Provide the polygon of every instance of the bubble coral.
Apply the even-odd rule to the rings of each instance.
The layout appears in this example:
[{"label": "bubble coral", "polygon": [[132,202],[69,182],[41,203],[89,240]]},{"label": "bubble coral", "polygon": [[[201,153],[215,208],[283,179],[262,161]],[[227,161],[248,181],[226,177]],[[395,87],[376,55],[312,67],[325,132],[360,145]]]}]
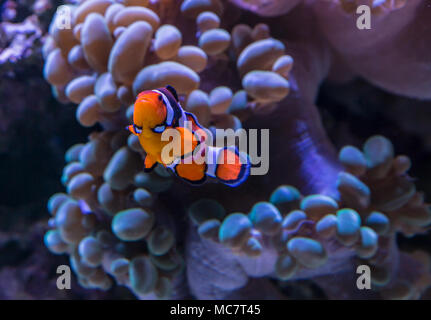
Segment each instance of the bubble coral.
[{"label": "bubble coral", "polygon": [[[65,155],[67,163],[61,179],[68,193],[53,194],[48,203],[51,230],[46,233],[45,243],[53,253],[69,255],[72,267],[84,287],[107,290],[113,283],[128,286],[138,298],[180,298],[192,296],[198,298],[283,298],[282,286],[297,279],[311,279],[323,288],[327,297],[417,298],[429,285],[429,257],[421,251],[411,254],[398,251],[395,239],[397,232],[409,236],[426,231],[431,217],[429,208],[407,174],[410,164],[408,156],[395,156],[392,144],[383,136],[375,136],[366,141],[361,151],[353,146],[344,147],[337,156],[323,128],[314,102],[320,83],[326,78],[342,81],[357,74],[397,94],[427,98],[429,83],[416,81],[428,74],[428,68],[417,70],[414,59],[404,64],[407,46],[403,41],[417,23],[414,15],[422,3],[417,0],[404,4],[392,2],[373,14],[377,17],[373,36],[365,38],[356,30],[344,1],[311,2],[291,1],[194,0],[136,1],[87,0],[68,7],[72,15],[70,30],[56,27],[59,16],[54,17],[43,51],[45,59],[44,75],[58,100],[78,104],[75,117],[82,126],[91,127],[98,123],[103,130],[90,134],[88,143],[73,145]],[[193,189],[172,178],[169,172],[158,166],[153,174],[143,172],[143,151],[135,137],[123,129],[133,114],[133,99],[139,92],[170,84],[176,88],[186,109],[196,114],[201,123],[212,128],[271,128],[271,165],[268,175],[252,177],[242,187],[227,190],[214,183]],[[373,290],[365,293],[354,289],[355,266],[368,263],[372,269]],[[393,47],[390,60],[383,54],[376,62],[375,51],[384,52]],[[394,72],[408,77],[419,72],[420,77],[403,82]],[[264,20],[243,10],[273,18]],[[328,285],[336,276],[340,286]],[[349,19],[348,29],[338,27]],[[402,70],[393,68],[394,61]]]},{"label": "bubble coral", "polygon": [[[392,264],[394,258],[389,252],[393,250],[395,233],[400,232],[408,236],[424,232],[431,221],[431,213],[420,192],[416,191],[414,185],[406,174],[410,166],[410,162],[407,156],[394,156],[391,143],[382,136],[374,136],[365,143],[362,151],[352,146],[346,146],[339,152],[339,159],[347,170],[339,172],[336,184],[339,196],[335,198],[320,194],[304,196],[293,186],[283,185],[275,189],[268,200],[256,203],[248,214],[240,213],[225,214],[224,208],[220,208],[216,200],[199,200],[190,207],[189,214],[193,222],[198,225],[198,234],[206,241],[211,241],[211,246],[225,246],[231,251],[233,259],[252,277],[269,276],[283,281],[315,277],[317,272],[319,277],[340,273],[349,272],[353,265],[369,264],[372,269],[372,283],[375,287],[373,294],[395,299],[418,297],[423,289],[431,284],[429,274],[425,278],[413,279],[402,274],[397,265]],[[410,255],[403,253],[403,259],[430,260],[426,254]],[[402,294],[393,288],[403,287]],[[345,264],[347,256],[351,264]],[[429,272],[425,269],[421,272]]]}]

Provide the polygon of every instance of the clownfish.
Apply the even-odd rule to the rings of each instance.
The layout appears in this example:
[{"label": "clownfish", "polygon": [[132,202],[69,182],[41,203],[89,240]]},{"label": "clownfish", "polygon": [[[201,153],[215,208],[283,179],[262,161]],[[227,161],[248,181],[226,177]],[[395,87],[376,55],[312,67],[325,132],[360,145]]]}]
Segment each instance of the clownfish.
[{"label": "clownfish", "polygon": [[[145,171],[151,171],[159,163],[172,171],[179,177],[192,184],[203,184],[210,176],[227,185],[234,187],[239,185],[246,180],[250,172],[250,163],[248,155],[241,152],[234,146],[224,147],[215,147],[208,145],[208,130],[201,126],[193,114],[185,111],[181,106],[175,89],[169,85],[163,88],[144,91],[139,94],[134,104],[133,123],[126,128],[139,138],[140,143],[146,153],[144,164]],[[163,151],[167,144],[173,141],[162,137],[171,128],[179,139],[175,140],[180,146],[172,149],[168,156]]]}]

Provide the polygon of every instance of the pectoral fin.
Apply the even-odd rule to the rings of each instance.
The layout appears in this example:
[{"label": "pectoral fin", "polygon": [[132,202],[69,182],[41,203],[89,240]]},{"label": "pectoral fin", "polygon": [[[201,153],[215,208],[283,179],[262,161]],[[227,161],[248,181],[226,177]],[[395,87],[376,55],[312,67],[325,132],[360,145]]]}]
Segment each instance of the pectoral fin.
[{"label": "pectoral fin", "polygon": [[144,165],[144,170],[145,172],[149,172],[153,170],[157,164],[156,160],[154,160],[151,156],[147,155],[145,158]]},{"label": "pectoral fin", "polygon": [[130,125],[126,127],[126,130],[130,131],[131,133],[137,136],[139,136],[137,132],[135,130],[133,126],[134,125]]}]

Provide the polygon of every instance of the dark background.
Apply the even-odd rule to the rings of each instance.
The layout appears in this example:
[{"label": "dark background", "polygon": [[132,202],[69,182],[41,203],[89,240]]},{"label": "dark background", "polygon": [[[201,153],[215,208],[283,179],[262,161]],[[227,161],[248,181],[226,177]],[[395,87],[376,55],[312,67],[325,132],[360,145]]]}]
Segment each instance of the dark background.
[{"label": "dark background", "polygon": [[[61,264],[68,264],[68,257],[51,255],[43,244],[43,236],[46,231],[49,215],[46,208],[47,200],[51,195],[64,189],[59,180],[64,164],[64,154],[69,146],[86,140],[89,130],[80,126],[75,119],[75,105],[63,105],[56,101],[42,75],[43,60],[40,51],[40,39],[34,42],[30,52],[16,62],[0,61],[0,299],[45,299],[49,298],[96,299],[106,298],[133,299],[133,295],[125,288],[115,287],[107,292],[83,289],[74,280],[71,291],[59,291],[56,287],[56,267]],[[368,137],[380,133],[392,141],[397,154],[407,154],[412,160],[413,165],[410,173],[416,180],[417,188],[431,195],[431,103],[399,97],[383,91],[357,78],[348,84],[340,85],[323,82],[317,102],[324,124],[331,139],[338,149],[347,144],[361,146]],[[415,247],[429,250],[431,239],[429,234],[412,239],[398,238],[401,248]],[[33,12],[29,9],[35,1],[18,1],[17,15],[11,22],[21,22]],[[42,31],[46,31],[54,9],[61,1],[52,1],[53,6],[48,8],[39,15]],[[0,51],[10,45],[10,41],[0,34]],[[7,2],[2,0],[0,5],[3,9]]]}]

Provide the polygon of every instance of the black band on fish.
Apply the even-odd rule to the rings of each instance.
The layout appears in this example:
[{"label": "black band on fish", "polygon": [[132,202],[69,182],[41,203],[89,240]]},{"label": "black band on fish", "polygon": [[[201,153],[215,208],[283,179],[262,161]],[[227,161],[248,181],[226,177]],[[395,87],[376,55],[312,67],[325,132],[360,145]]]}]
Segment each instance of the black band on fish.
[{"label": "black band on fish", "polygon": [[178,95],[176,91],[171,85],[167,85],[166,88],[173,96],[178,103],[179,100]]},{"label": "black band on fish", "polygon": [[173,95],[172,91],[167,88],[159,88],[158,91],[164,94],[165,98],[166,97],[170,104],[174,112],[174,118],[172,122],[172,127],[176,127],[181,126],[180,118],[182,118],[184,113],[184,112],[178,100],[178,96],[177,95]]},{"label": "black band on fish", "polygon": [[169,100],[165,94],[158,90],[151,90],[161,95],[165,106],[166,106],[166,118],[165,122],[167,126],[172,126],[173,120],[174,120],[174,116],[175,114],[173,109]]}]

